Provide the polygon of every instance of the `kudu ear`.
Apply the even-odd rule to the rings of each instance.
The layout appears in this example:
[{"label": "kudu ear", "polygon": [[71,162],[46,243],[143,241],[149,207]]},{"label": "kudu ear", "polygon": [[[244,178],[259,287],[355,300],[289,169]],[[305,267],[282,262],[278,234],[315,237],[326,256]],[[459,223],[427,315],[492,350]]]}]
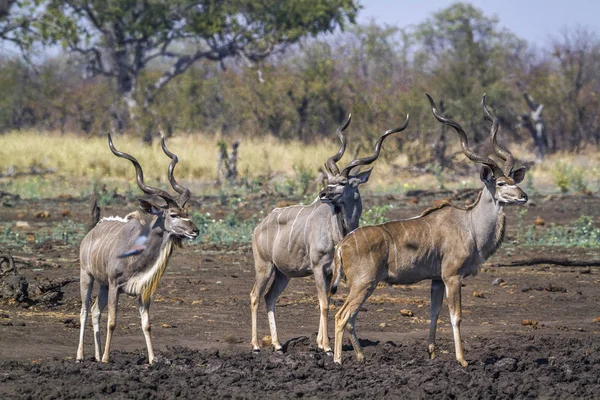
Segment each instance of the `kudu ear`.
[{"label": "kudu ear", "polygon": [[480,171],[480,178],[484,183],[489,184],[493,179],[493,173],[492,169],[488,166],[487,165],[483,165]]},{"label": "kudu ear", "polygon": [[373,169],[372,168],[366,171],[362,172],[361,172],[355,175],[352,175],[351,178],[359,179],[358,180],[358,184],[362,184],[367,182],[369,180],[371,173]]},{"label": "kudu ear", "polygon": [[521,167],[517,169],[513,171],[512,170],[511,177],[515,182],[517,184],[523,181],[526,171],[526,167]]},{"label": "kudu ear", "polygon": [[141,209],[147,213],[154,215],[157,215],[162,213],[162,212],[161,208],[150,202],[146,200],[139,198],[141,199],[138,199],[140,206]]}]

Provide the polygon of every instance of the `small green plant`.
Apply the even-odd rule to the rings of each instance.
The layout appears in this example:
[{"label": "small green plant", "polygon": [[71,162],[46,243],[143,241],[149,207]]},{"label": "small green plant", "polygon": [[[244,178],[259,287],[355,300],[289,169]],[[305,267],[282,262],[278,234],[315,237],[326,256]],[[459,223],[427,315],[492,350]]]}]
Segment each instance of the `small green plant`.
[{"label": "small green plant", "polygon": [[587,187],[584,180],[584,171],[581,167],[576,167],[569,163],[564,161],[558,161],[555,165],[551,172],[552,174],[552,179],[555,184],[564,195],[571,190],[578,192],[587,192]]},{"label": "small green plant", "polygon": [[385,216],[389,210],[390,210],[394,207],[391,205],[384,205],[382,206],[375,206],[363,212],[360,221],[361,225],[374,225],[383,223],[389,220]]}]

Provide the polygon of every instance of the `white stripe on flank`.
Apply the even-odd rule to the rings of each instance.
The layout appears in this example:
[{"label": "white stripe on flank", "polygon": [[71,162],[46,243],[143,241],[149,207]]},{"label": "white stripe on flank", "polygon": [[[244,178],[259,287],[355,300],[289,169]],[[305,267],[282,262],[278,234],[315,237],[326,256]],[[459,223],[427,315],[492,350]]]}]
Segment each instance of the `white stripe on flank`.
[{"label": "white stripe on flank", "polygon": [[288,240],[288,252],[290,252],[291,251],[292,235],[294,228],[294,226],[298,218],[302,211],[302,209],[300,209],[299,212],[297,212],[296,216],[292,224],[289,235]]}]

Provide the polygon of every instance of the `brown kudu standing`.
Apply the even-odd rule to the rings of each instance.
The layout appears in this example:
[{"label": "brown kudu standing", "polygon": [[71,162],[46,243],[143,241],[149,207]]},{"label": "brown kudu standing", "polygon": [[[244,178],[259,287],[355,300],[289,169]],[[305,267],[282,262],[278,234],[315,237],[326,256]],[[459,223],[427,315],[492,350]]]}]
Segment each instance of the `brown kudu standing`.
[{"label": "brown kudu standing", "polygon": [[[81,362],[84,358],[83,347],[86,321],[91,300],[94,281],[100,284],[98,296],[92,307],[92,318],[96,360],[100,360],[101,349],[100,336],[100,319],[102,310],[108,305],[108,324],[106,342],[102,361],[108,363],[111,339],[116,325],[118,297],[120,293],[138,297],[138,305],[141,318],[141,323],[147,346],[149,363],[153,363],[154,357],[150,334],[149,309],[151,299],[166,268],[170,256],[174,247],[179,246],[184,238],[195,238],[198,234],[198,229],[189,218],[184,206],[190,196],[190,190],[178,184],[173,175],[173,170],[178,161],[178,157],[167,149],[163,138],[161,143],[164,152],[172,159],[168,171],[168,177],[172,186],[180,195],[176,201],[167,191],[148,186],[144,182],[142,167],[133,156],[116,150],[109,133],[108,138],[110,150],[117,156],[129,160],[135,167],[137,184],[145,194],[157,196],[163,199],[167,205],[159,205],[146,199],[139,198],[140,210],[128,214],[125,218],[111,217],[100,220],[88,233],[83,240],[80,247],[80,260],[81,264],[80,279],[82,303],[80,318],[80,337],[76,360]],[[144,238],[143,249],[134,253],[136,257],[126,257],[136,247],[140,237]]]},{"label": "brown kudu standing", "polygon": [[459,135],[463,152],[470,160],[483,164],[479,177],[484,185],[476,203],[464,209],[445,204],[437,208],[427,210],[418,217],[358,228],[345,237],[338,245],[335,252],[333,282],[329,295],[334,295],[343,273],[346,277],[349,293],[345,302],[335,316],[335,333],[334,362],[342,362],[342,341],[345,327],[349,332],[351,341],[358,360],[365,359],[355,332],[356,317],[362,305],[373,292],[380,280],[391,284],[410,284],[431,278],[431,318],[428,349],[431,358],[435,358],[435,343],[436,327],[445,292],[447,298],[454,338],[456,359],[462,366],[466,366],[460,337],[461,307],[461,282],[463,278],[477,273],[481,264],[498,249],[503,239],[505,227],[504,206],[508,204],[525,204],[528,196],[516,185],[524,179],[525,167],[513,170],[514,158],[507,150],[501,148],[496,141],[496,134],[499,126],[498,119],[487,110],[484,94],[482,105],[486,117],[492,121],[491,136],[494,151],[504,162],[502,169],[491,159],[474,153],[469,147],[466,134],[459,124],[438,114],[433,99],[428,95],[434,116],[442,123],[453,127]]},{"label": "brown kudu standing", "polygon": [[351,120],[350,115],[344,125],[336,131],[341,141],[341,145],[337,153],[328,159],[325,165],[328,175],[328,185],[313,203],[305,206],[299,205],[275,209],[265,217],[253,232],[252,246],[255,263],[255,283],[250,295],[252,326],[252,346],[254,351],[260,351],[260,345],[257,334],[257,316],[259,301],[265,291],[270,278],[274,275],[274,279],[265,297],[271,335],[271,341],[276,351],[281,351],[282,347],[278,339],[275,321],[275,302],[286,287],[290,278],[314,275],[321,313],[317,342],[318,348],[331,353],[327,331],[327,317],[328,303],[327,292],[331,279],[331,264],[335,245],[349,232],[357,228],[362,211],[362,204],[359,191],[359,185],[368,181],[372,170],[351,175],[352,168],[373,163],[379,156],[382,144],[385,138],[394,133],[404,130],[408,124],[408,117],[401,127],[386,132],[377,139],[373,155],[351,161],[341,172],[336,164],[343,156],[346,146],[346,139],[344,132]]}]

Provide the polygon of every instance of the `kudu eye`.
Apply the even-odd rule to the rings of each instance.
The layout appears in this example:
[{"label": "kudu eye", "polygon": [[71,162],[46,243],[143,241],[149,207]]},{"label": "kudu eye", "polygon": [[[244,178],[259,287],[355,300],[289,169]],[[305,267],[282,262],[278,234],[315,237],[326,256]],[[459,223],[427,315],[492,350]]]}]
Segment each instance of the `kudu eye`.
[{"label": "kudu eye", "polygon": [[502,181],[498,181],[497,183],[498,184],[496,185],[501,187],[506,185],[506,182]]}]

